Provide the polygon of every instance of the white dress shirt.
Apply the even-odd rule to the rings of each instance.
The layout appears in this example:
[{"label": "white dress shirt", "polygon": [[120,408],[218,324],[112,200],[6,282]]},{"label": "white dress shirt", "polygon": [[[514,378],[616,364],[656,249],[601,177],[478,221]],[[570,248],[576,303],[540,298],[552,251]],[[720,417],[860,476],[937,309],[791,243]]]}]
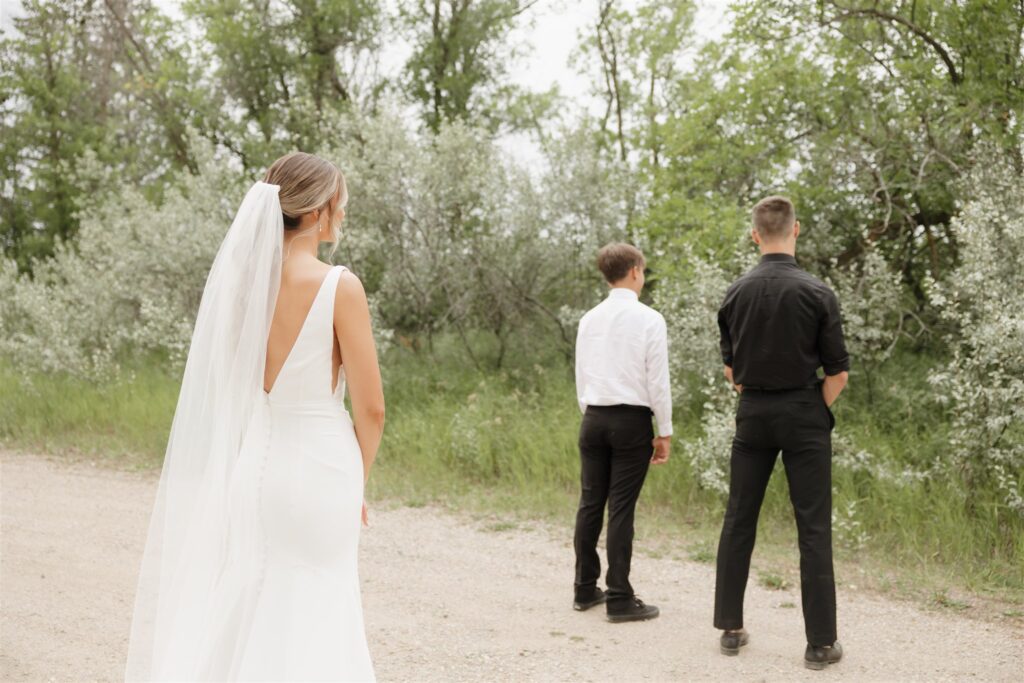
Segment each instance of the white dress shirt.
[{"label": "white dress shirt", "polygon": [[582,412],[588,405],[599,406],[624,404],[651,407],[656,419],[659,437],[672,435],[672,404],[668,360],[668,349],[666,323],[662,315],[639,301],[636,292],[625,288],[613,288],[605,300],[585,314],[580,322],[577,336],[575,373],[578,401]]}]

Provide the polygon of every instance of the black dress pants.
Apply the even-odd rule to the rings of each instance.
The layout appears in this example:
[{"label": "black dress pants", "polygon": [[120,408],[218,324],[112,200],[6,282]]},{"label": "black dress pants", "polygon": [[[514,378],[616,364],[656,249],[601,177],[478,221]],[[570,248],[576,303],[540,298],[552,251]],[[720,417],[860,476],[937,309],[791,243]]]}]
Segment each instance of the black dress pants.
[{"label": "black dress pants", "polygon": [[741,395],[736,416],[736,432],[731,453],[729,497],[718,549],[714,625],[720,629],[739,629],[743,627],[743,603],[759,513],[777,455],[781,450],[797,527],[799,544],[802,606],[807,640],[812,645],[831,645],[836,639],[836,606],[831,537],[831,432],[835,420],[822,397],[820,386],[782,392],[759,392],[745,389]]},{"label": "black dress pants", "polygon": [[618,406],[588,406],[583,418],[579,438],[581,462],[581,496],[577,514],[574,542],[576,557],[575,591],[578,598],[588,598],[602,571],[596,546],[601,532],[606,503],[608,510],[607,556],[608,566],[606,578],[608,605],[612,607],[632,599],[634,592],[629,580],[634,524],[635,507],[648,470],[653,451],[652,411],[647,407],[622,405]]}]

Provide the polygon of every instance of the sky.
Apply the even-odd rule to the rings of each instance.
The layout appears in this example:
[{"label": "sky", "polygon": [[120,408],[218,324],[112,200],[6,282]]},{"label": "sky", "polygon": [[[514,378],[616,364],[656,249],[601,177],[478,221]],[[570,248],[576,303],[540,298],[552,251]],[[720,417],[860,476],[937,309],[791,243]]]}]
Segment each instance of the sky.
[{"label": "sky", "polygon": [[[579,31],[596,24],[598,0],[541,0],[532,11],[533,25],[518,32],[532,47],[531,54],[513,69],[511,76],[516,82],[526,86],[535,86],[537,90],[545,90],[556,82],[564,95],[575,98],[586,97],[590,87],[589,78],[578,73],[575,67],[569,65],[570,55],[578,42]],[[725,0],[698,0],[698,10],[695,20],[695,34],[708,41],[720,37],[728,28],[726,12],[729,3]],[[639,4],[638,0],[619,0],[622,9],[630,9]]]}]

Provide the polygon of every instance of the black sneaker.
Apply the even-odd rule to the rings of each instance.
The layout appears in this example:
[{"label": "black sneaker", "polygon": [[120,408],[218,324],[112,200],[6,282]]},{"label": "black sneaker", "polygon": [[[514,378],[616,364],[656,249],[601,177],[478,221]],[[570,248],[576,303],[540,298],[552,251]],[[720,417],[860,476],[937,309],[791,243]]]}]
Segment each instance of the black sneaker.
[{"label": "black sneaker", "polygon": [[722,654],[730,656],[738,655],[741,647],[745,646],[749,640],[749,634],[743,629],[738,630],[728,630],[723,632],[720,639],[720,650]]},{"label": "black sneaker", "polygon": [[805,656],[804,660],[806,668],[814,670],[823,670],[829,665],[839,662],[844,654],[840,643],[837,641],[830,646],[815,646],[808,644],[805,652]]},{"label": "black sneaker", "polygon": [[655,618],[660,614],[659,609],[655,606],[646,604],[638,598],[634,597],[621,604],[612,605],[610,602],[607,609],[607,620],[613,623],[648,620]]},{"label": "black sneaker", "polygon": [[589,595],[584,597],[577,594],[573,604],[573,609],[579,611],[585,611],[593,607],[606,602],[606,594],[602,589],[595,587]]}]

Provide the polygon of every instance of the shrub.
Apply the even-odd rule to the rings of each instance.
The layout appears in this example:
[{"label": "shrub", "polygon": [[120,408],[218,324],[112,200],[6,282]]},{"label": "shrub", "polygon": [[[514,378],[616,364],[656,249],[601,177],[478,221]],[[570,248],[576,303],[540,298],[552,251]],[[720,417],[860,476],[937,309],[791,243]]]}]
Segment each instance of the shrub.
[{"label": "shrub", "polygon": [[960,248],[961,263],[944,281],[930,283],[931,300],[954,329],[947,341],[953,354],[949,362],[930,376],[941,403],[946,406],[953,426],[949,454],[935,464],[953,466],[965,479],[964,493],[970,503],[977,490],[993,484],[1000,492],[1004,506],[1018,515],[1024,515],[1024,499],[1021,494],[1024,452],[1024,307],[1019,303],[1024,284],[1024,179],[1008,162],[998,157],[977,165],[966,180],[970,198],[952,225]]}]

